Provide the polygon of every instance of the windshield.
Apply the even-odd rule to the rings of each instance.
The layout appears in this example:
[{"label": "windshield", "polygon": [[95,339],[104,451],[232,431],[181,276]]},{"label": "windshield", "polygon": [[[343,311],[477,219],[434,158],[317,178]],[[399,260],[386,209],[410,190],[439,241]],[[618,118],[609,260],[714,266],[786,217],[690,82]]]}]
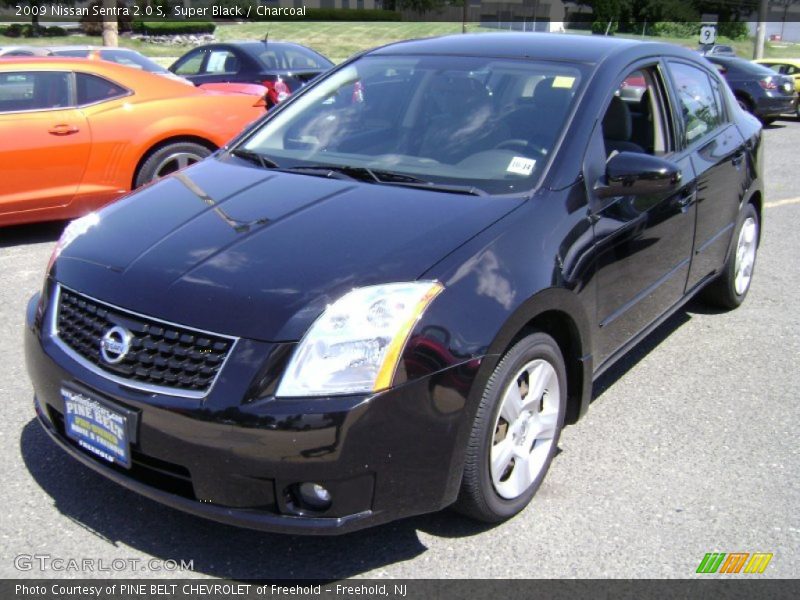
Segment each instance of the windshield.
[{"label": "windshield", "polygon": [[326,77],[266,122],[238,148],[256,153],[282,169],[323,165],[406,175],[431,184],[472,187],[491,194],[514,193],[531,189],[562,130],[580,83],[581,73],[579,66],[527,60],[444,56],[366,56]]}]

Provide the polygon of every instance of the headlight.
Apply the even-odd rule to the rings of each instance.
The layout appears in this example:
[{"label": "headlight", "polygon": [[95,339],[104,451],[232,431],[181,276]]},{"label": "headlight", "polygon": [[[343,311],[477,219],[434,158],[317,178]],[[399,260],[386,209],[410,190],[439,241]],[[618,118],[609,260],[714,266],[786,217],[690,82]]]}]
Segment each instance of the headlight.
[{"label": "headlight", "polygon": [[430,303],[444,289],[440,283],[427,281],[379,285],[355,289],[327,307],[323,313],[313,324],[296,349],[277,391],[279,397],[313,396],[371,392],[387,388],[391,385],[395,370],[407,338],[416,322]]},{"label": "headlight", "polygon": [[87,232],[93,227],[99,224],[100,218],[97,213],[93,212],[82,217],[72,221],[67,225],[62,234],[53,251],[49,260],[46,273],[49,273],[53,265],[63,250],[76,239]]}]

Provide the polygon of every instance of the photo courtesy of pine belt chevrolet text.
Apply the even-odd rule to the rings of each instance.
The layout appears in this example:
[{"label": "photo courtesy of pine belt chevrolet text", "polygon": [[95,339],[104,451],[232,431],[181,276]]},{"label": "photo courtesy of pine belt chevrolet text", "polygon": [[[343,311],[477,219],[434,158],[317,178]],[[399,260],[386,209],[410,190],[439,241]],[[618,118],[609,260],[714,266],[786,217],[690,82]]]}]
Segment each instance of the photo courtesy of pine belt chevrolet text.
[{"label": "photo courtesy of pine belt chevrolet text", "polygon": [[717,69],[699,54],[673,45],[594,36],[501,33],[446,37],[396,43],[358,55],[308,82],[206,159],[154,179],[129,195],[68,225],[52,254],[42,291],[29,300],[24,344],[38,422],[64,451],[107,478],[166,505],[213,520],[265,531],[316,534],[342,533],[451,506],[470,518],[498,523],[522,511],[538,490],[555,455],[561,430],[588,411],[594,380],[697,293],[717,307],[733,310],[744,301],[752,280],[762,224],[762,124],[744,111]]}]

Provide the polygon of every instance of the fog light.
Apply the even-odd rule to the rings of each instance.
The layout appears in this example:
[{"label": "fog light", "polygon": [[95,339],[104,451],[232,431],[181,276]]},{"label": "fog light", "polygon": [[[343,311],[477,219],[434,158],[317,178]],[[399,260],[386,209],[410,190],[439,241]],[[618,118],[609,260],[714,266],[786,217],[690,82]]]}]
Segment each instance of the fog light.
[{"label": "fog light", "polygon": [[325,510],[330,507],[332,498],[330,492],[324,487],[316,483],[307,482],[299,485],[298,490],[301,502],[311,508],[317,510]]}]

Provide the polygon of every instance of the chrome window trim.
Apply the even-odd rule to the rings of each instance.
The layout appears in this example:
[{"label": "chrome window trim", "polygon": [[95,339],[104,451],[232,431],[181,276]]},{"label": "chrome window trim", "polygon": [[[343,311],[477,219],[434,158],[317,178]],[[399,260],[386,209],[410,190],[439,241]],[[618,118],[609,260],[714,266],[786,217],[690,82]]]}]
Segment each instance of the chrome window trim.
[{"label": "chrome window trim", "polygon": [[[84,368],[97,375],[118,384],[123,387],[155,394],[194,399],[203,399],[211,393],[227,363],[238,343],[240,338],[196,328],[153,317],[118,307],[58,283],[56,283],[50,305],[51,309],[48,336],[63,352]],[[104,370],[91,362],[67,345],[58,335],[58,317],[60,306],[61,288],[104,306],[117,311],[145,319],[152,322],[176,327],[193,332],[211,335],[220,338],[231,340],[232,344],[213,379],[207,389],[203,391],[196,391],[139,382],[115,375]]]}]

